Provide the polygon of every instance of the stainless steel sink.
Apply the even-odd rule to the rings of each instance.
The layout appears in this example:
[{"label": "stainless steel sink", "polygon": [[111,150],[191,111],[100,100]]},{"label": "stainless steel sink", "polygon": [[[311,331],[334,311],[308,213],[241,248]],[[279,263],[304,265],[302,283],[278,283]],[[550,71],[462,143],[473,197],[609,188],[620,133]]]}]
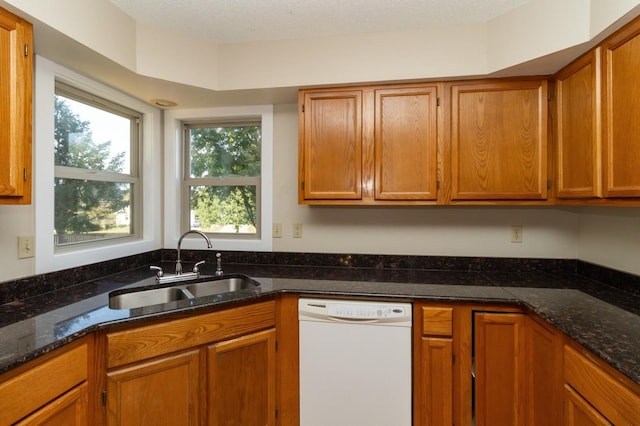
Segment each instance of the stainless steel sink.
[{"label": "stainless steel sink", "polygon": [[190,283],[188,282],[157,288],[144,287],[139,289],[117,290],[109,294],[109,307],[112,309],[131,309],[172,302],[189,299],[196,299],[201,297],[217,295],[248,289],[259,289],[260,283],[246,276],[238,274],[219,277],[202,277]]},{"label": "stainless steel sink", "polygon": [[224,278],[194,283],[186,286],[186,290],[195,297],[202,297],[248,289],[259,287],[259,283],[245,276],[234,276],[232,277]]},{"label": "stainless steel sink", "polygon": [[159,304],[167,303],[188,298],[181,288],[177,287],[166,287],[144,290],[134,291],[118,294],[110,295],[109,302],[109,307],[113,309],[130,309]]}]

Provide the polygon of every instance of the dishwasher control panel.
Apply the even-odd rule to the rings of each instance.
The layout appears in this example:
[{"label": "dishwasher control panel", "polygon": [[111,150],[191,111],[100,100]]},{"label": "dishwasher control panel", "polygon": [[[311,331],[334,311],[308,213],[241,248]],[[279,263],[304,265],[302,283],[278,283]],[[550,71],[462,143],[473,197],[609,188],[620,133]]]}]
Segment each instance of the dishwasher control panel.
[{"label": "dishwasher control panel", "polygon": [[384,302],[384,303],[365,301],[349,301],[325,299],[309,299],[301,298],[299,301],[299,315],[301,319],[305,318],[309,320],[324,321],[343,320],[356,322],[361,321],[387,322],[392,323],[406,321],[411,322],[412,313],[411,304],[407,303],[394,303]]}]

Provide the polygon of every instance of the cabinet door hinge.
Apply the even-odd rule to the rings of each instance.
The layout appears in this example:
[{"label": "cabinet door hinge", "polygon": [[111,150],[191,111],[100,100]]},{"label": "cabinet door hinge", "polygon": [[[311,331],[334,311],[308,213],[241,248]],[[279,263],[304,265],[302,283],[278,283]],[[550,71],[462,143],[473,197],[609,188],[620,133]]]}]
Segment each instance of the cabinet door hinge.
[{"label": "cabinet door hinge", "polygon": [[552,181],[551,180],[547,180],[547,189],[550,189],[552,184]]},{"label": "cabinet door hinge", "polygon": [[452,363],[455,364],[456,358],[455,353],[452,353]]},{"label": "cabinet door hinge", "polygon": [[279,413],[277,408],[275,411],[275,418],[278,419],[278,415]]},{"label": "cabinet door hinge", "polygon": [[23,180],[26,181],[28,180],[28,175],[27,168],[23,168]]},{"label": "cabinet door hinge", "polygon": [[108,390],[104,389],[102,391],[102,402],[105,407],[107,404],[107,391]]},{"label": "cabinet door hinge", "polygon": [[439,180],[437,180],[436,183],[436,189],[439,190],[440,190],[441,184]]},{"label": "cabinet door hinge", "polygon": [[24,46],[24,55],[26,58],[29,54],[29,45],[25,43]]},{"label": "cabinet door hinge", "polygon": [[306,112],[305,111],[305,106],[303,103],[301,107],[302,113]]},{"label": "cabinet door hinge", "polygon": [[278,351],[278,342],[276,339],[275,344],[275,350]]},{"label": "cabinet door hinge", "polygon": [[305,181],[301,182],[301,189],[304,190],[305,189],[305,185],[304,182]]},{"label": "cabinet door hinge", "polygon": [[552,99],[552,94],[550,90],[547,93],[547,100],[549,103]]},{"label": "cabinet door hinge", "polygon": [[439,108],[440,104],[440,97],[437,97],[436,100],[436,106],[438,106]]}]

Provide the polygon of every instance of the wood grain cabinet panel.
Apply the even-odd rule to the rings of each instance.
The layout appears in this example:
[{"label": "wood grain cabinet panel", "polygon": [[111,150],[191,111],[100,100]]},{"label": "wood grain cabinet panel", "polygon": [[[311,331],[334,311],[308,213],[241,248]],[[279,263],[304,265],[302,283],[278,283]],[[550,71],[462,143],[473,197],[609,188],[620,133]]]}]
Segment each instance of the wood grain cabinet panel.
[{"label": "wood grain cabinet panel", "polygon": [[276,393],[275,328],[212,345],[208,350],[208,377],[209,395],[208,399],[209,425],[266,425],[275,425],[276,407],[275,399]]},{"label": "wood grain cabinet panel", "polygon": [[561,198],[593,198],[601,196],[601,130],[601,87],[600,64],[600,49],[598,48],[577,60],[561,71],[555,78],[556,92],[557,124],[556,174],[557,178],[556,197]]},{"label": "wood grain cabinet panel", "polygon": [[547,198],[547,82],[543,80],[526,81],[494,81],[483,83],[457,84],[451,85],[451,127],[450,131],[451,153],[451,200],[543,200]]},{"label": "wood grain cabinet panel", "polygon": [[522,314],[510,313],[475,313],[474,318],[475,341],[474,346],[475,370],[475,424],[479,426],[506,425],[526,425],[526,416],[525,379],[526,375],[525,338],[524,330],[526,317]]},{"label": "wood grain cabinet panel", "polygon": [[350,90],[346,91],[301,93],[304,112],[300,114],[302,131],[300,148],[301,176],[300,187],[302,200],[315,199],[340,199],[357,200],[362,198],[362,90]]},{"label": "wood grain cabinet panel", "polygon": [[435,200],[437,196],[437,86],[417,88],[395,88],[375,90],[375,147],[374,151],[375,165],[375,200]]},{"label": "wood grain cabinet panel", "polygon": [[[610,367],[593,355],[584,351],[580,351],[568,344],[564,348],[564,375],[565,383],[578,393],[585,401],[589,405],[614,425],[640,425],[640,395],[638,386],[634,385],[635,391],[620,380],[618,373],[609,373]],[[569,394],[570,404],[577,404]],[[583,410],[586,416],[592,410]]]},{"label": "wood grain cabinet panel", "polygon": [[564,385],[564,426],[608,426],[613,425],[603,416],[573,389],[569,385]]},{"label": "wood grain cabinet panel", "polygon": [[414,204],[436,204],[438,186],[437,107],[437,84],[400,84],[377,86],[360,86],[348,88],[302,89],[299,93],[299,204],[391,205]]},{"label": "wood grain cabinet panel", "polygon": [[32,52],[33,40],[33,31],[32,24],[18,17],[4,9],[0,8],[0,204],[31,204],[32,124],[33,56]]},{"label": "wood grain cabinet panel", "polygon": [[46,424],[46,420],[56,424],[54,419],[76,419],[85,420],[89,418],[88,408],[86,396],[86,385],[90,377],[89,364],[93,349],[93,338],[85,338],[50,353],[45,359],[37,359],[26,365],[28,369],[21,373],[6,380],[0,377],[0,419],[2,424],[12,424],[31,415],[30,419],[23,424],[39,424],[38,419]]},{"label": "wood grain cabinet panel", "polygon": [[605,41],[602,46],[603,52],[603,96],[604,110],[603,117],[604,139],[604,195],[608,197],[640,197],[640,126],[640,84],[638,84],[638,71],[640,67],[640,20],[636,20]]},{"label": "wood grain cabinet panel", "polygon": [[84,426],[89,424],[88,417],[88,384],[85,382],[55,400],[31,415],[27,418],[17,423],[16,426]]},{"label": "wood grain cabinet panel", "polygon": [[107,425],[112,426],[139,426],[164,424],[177,426],[182,425],[194,426],[199,424],[200,412],[200,352],[196,349],[132,365],[111,371],[107,375]]}]

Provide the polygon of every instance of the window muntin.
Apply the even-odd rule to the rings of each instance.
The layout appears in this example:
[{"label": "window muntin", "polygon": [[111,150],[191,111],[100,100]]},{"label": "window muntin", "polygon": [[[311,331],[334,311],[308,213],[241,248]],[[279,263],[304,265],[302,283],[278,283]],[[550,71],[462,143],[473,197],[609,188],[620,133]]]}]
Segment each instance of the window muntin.
[{"label": "window muntin", "polygon": [[98,243],[121,238],[137,238],[140,225],[140,185],[138,160],[141,114],[61,83],[56,83],[55,95],[54,180],[54,247],[58,249],[79,244]]},{"label": "window muntin", "polygon": [[183,228],[198,229],[211,234],[222,234],[227,238],[260,238],[260,197],[261,151],[261,126],[259,121],[233,121],[221,123],[185,123],[184,128],[185,156],[185,174],[183,196],[184,215]]}]

